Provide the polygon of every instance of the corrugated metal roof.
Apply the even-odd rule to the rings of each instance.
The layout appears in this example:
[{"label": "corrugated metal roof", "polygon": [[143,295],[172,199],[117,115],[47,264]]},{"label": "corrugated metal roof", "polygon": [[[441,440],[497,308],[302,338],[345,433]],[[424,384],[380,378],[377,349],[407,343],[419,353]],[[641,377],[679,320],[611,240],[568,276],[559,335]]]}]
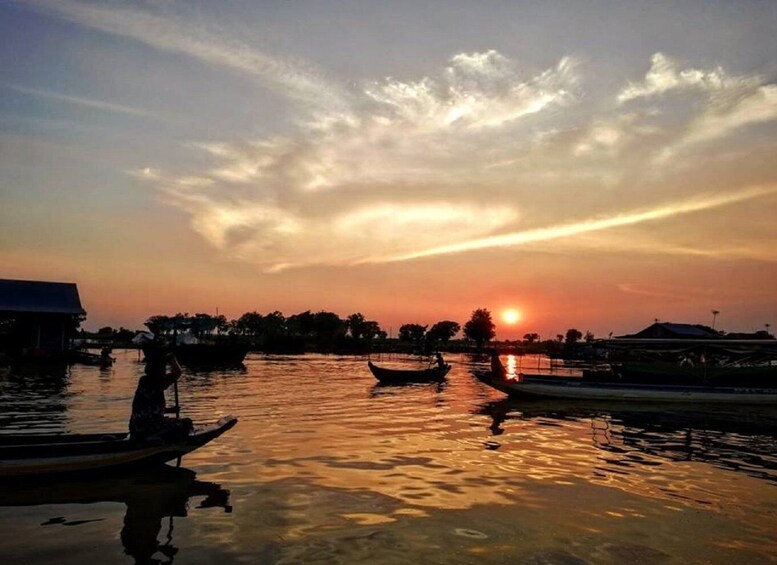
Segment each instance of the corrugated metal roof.
[{"label": "corrugated metal roof", "polygon": [[710,328],[700,325],[666,322],[656,322],[637,333],[628,335],[618,336],[618,338],[629,338],[662,339],[674,337],[685,339],[713,339],[722,338],[721,334]]},{"label": "corrugated metal roof", "polygon": [[660,323],[661,326],[675,334],[681,335],[696,336],[703,337],[713,335],[708,331],[696,326],[689,324],[667,323]]},{"label": "corrugated metal roof", "polygon": [[86,313],[82,307],[76,283],[71,283],[32,281],[0,279],[0,312],[67,314],[81,315]]}]

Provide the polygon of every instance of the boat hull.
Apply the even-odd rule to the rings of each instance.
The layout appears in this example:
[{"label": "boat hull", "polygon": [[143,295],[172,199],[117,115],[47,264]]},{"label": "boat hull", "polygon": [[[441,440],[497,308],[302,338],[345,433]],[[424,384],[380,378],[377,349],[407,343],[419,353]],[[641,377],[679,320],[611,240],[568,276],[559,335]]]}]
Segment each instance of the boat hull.
[{"label": "boat hull", "polygon": [[416,383],[436,382],[444,379],[452,367],[447,364],[443,367],[437,367],[421,370],[413,370],[391,369],[375,366],[372,362],[368,362],[368,367],[375,378],[382,384],[393,384]]},{"label": "boat hull", "polygon": [[11,436],[0,439],[0,477],[48,474],[90,472],[119,469],[136,466],[163,463],[180,457],[206,444],[232,428],[237,422],[237,418],[228,416],[211,425],[198,427],[186,437],[176,441],[133,440],[126,434],[52,436]]},{"label": "boat hull", "polygon": [[777,406],[777,388],[732,387],[714,387],[658,384],[624,384],[597,382],[588,382],[578,377],[535,376],[524,375],[521,381],[495,377],[489,372],[475,372],[476,377],[486,384],[511,396],[529,398],[540,398],[629,401],[676,403],[767,405]]}]

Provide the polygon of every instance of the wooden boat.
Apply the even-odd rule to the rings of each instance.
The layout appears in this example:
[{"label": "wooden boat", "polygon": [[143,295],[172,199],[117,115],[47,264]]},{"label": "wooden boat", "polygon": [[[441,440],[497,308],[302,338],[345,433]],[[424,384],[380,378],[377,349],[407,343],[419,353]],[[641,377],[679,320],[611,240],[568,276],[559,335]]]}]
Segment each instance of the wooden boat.
[{"label": "wooden boat", "polygon": [[101,368],[110,368],[113,364],[115,360],[108,354],[103,354],[99,355],[83,351],[74,350],[69,353],[67,357],[69,364],[79,364],[93,366],[97,366]]},{"label": "wooden boat", "polygon": [[713,384],[681,382],[672,383],[666,380],[656,381],[649,378],[621,380],[616,371],[584,371],[581,376],[566,376],[535,374],[519,374],[514,378],[509,378],[497,355],[493,355],[491,371],[474,371],[475,376],[484,383],[511,396],[543,398],[560,398],[590,400],[640,401],[682,403],[708,403],[777,405],[777,381],[770,386],[758,386],[736,385],[731,373],[726,381]]},{"label": "wooden boat", "polygon": [[213,424],[197,427],[187,436],[178,440],[166,441],[156,438],[137,440],[125,433],[111,434],[37,435],[0,436],[0,477],[75,472],[101,471],[155,463],[162,463],[176,459],[206,444],[232,428],[238,421],[234,416],[227,416]]},{"label": "wooden boat", "polygon": [[443,380],[452,367],[448,363],[443,366],[436,366],[425,369],[416,370],[408,369],[397,369],[378,367],[368,360],[368,367],[377,380],[384,384],[415,383],[433,382]]}]

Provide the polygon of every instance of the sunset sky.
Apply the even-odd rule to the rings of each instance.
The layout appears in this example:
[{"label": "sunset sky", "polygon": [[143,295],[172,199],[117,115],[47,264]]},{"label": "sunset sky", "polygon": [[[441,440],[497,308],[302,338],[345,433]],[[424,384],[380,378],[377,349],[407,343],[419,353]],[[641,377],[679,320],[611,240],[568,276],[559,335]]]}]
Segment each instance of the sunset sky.
[{"label": "sunset sky", "polygon": [[[716,308],[718,329],[753,332],[777,321],[777,2],[616,2],[312,1],[211,2],[30,0],[0,4],[0,278],[77,282],[87,312],[87,329],[108,325],[138,328],[152,313],[219,312],[233,319],[244,312],[331,310],[343,316],[359,311],[395,335],[399,325],[451,319],[464,323],[476,307],[494,313],[499,338],[513,338],[533,331],[550,338],[572,327],[601,336],[637,331],[655,320],[710,324]],[[501,321],[507,308],[521,313],[513,326]]]}]

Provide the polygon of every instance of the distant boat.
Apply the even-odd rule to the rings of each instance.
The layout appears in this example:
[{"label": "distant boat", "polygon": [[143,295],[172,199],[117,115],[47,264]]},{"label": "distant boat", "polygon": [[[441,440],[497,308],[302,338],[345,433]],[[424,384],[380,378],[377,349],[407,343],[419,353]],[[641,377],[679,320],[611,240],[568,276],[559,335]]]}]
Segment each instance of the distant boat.
[{"label": "distant boat", "polygon": [[111,357],[109,353],[103,353],[99,355],[80,350],[72,350],[67,353],[66,357],[69,364],[80,364],[92,366],[97,366],[103,368],[110,368],[113,364],[115,360]]},{"label": "distant boat", "polygon": [[424,369],[415,370],[409,369],[397,369],[378,367],[368,360],[368,367],[377,380],[384,384],[415,383],[433,382],[443,380],[452,367],[448,363],[443,366],[436,366]]},{"label": "distant boat", "polygon": [[728,368],[725,380],[712,381],[680,379],[677,375],[665,374],[660,366],[654,366],[651,371],[624,373],[628,369],[626,364],[606,371],[584,371],[581,376],[564,376],[548,374],[519,374],[514,378],[509,378],[497,355],[492,354],[491,371],[474,371],[475,376],[484,383],[502,392],[516,397],[555,398],[591,400],[645,401],[656,402],[747,404],[763,404],[777,406],[777,379],[764,379],[763,375],[777,376],[777,368],[766,366],[757,371],[757,383],[753,379],[753,367],[743,367],[739,369]]},{"label": "distant boat", "polygon": [[180,457],[206,444],[232,428],[237,422],[237,418],[228,415],[214,424],[197,427],[184,438],[166,441],[156,438],[145,440],[132,439],[127,433],[107,434],[37,435],[31,434],[0,436],[0,477],[63,473],[104,471],[133,466],[163,463]]}]

